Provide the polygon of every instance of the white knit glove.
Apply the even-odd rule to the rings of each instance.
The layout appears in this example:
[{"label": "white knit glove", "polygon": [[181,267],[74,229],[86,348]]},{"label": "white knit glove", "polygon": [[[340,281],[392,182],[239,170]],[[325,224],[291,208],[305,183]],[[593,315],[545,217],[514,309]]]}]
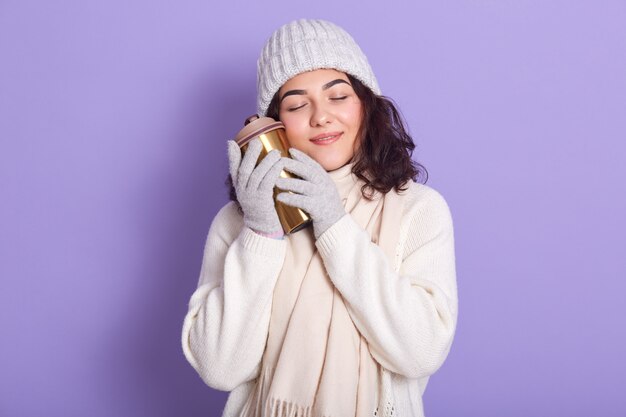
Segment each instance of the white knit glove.
[{"label": "white knit glove", "polygon": [[313,230],[316,240],[331,226],[343,217],[346,213],[334,182],[322,166],[316,161],[304,153],[291,147],[289,151],[291,158],[281,158],[284,162],[284,169],[300,177],[302,179],[290,178],[280,178],[275,182],[278,188],[296,193],[279,193],[277,199],[287,205],[300,208],[309,214],[313,222]]},{"label": "white knit glove", "polygon": [[238,201],[244,213],[244,224],[257,233],[266,236],[281,239],[284,233],[275,209],[273,197],[273,189],[283,167],[284,163],[278,150],[270,151],[255,168],[256,163],[262,149],[261,141],[257,137],[249,143],[248,148],[242,160],[241,151],[236,142],[232,140],[228,140],[228,152],[230,173]]}]

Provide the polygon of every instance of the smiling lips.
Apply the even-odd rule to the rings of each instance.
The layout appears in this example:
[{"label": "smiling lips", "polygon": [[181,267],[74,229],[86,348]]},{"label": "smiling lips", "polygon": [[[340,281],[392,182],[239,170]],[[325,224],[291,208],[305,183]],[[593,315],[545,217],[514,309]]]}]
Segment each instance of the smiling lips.
[{"label": "smiling lips", "polygon": [[343,132],[328,132],[316,136],[310,139],[311,142],[317,145],[327,145],[331,144],[335,142],[341,137],[342,133]]}]

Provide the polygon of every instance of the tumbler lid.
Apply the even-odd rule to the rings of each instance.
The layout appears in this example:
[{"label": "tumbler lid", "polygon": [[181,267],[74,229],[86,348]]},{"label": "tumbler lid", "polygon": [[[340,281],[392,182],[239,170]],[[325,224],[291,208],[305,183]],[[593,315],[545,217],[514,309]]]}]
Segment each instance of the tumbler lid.
[{"label": "tumbler lid", "polygon": [[269,117],[262,117],[260,118],[255,114],[246,119],[244,128],[240,130],[235,139],[236,143],[241,147],[248,143],[252,139],[260,135],[273,130],[281,128],[284,129],[284,124]]}]

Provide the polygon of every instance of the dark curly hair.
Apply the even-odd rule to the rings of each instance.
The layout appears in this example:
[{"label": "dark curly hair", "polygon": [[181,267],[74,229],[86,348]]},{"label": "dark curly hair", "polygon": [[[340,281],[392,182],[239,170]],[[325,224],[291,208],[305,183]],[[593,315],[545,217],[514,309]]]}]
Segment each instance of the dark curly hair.
[{"label": "dark curly hair", "polygon": [[[355,92],[362,103],[363,115],[363,120],[358,132],[360,143],[352,161],[353,165],[352,172],[365,183],[361,190],[365,198],[371,199],[376,191],[385,194],[393,188],[398,192],[406,190],[406,185],[409,180],[418,181],[418,178],[424,177],[423,184],[428,181],[428,171],[423,165],[413,161],[411,157],[416,145],[407,131],[406,124],[395,104],[390,98],[376,95],[360,81],[349,74],[346,74]],[[277,91],[270,103],[267,112],[267,116],[279,121],[279,96]],[[237,202],[233,184],[230,175],[225,183],[230,186],[230,199]]]}]

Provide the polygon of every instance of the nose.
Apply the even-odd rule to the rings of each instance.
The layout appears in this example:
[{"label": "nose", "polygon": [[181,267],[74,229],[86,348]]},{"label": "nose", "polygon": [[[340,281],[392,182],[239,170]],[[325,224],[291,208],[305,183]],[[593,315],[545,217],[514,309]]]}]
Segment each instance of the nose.
[{"label": "nose", "polygon": [[312,127],[321,126],[330,123],[332,120],[332,115],[330,111],[326,107],[324,104],[316,104],[311,115],[311,119],[310,123]]}]

